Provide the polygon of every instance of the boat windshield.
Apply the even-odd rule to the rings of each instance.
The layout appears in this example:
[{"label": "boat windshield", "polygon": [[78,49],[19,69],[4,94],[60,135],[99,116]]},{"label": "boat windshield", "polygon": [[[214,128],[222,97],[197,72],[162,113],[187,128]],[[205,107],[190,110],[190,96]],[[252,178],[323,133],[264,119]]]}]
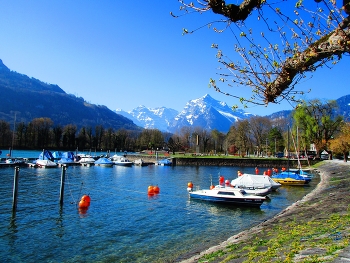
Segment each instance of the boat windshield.
[{"label": "boat windshield", "polygon": [[241,194],[243,195],[247,195],[247,192],[245,190],[241,189],[240,190]]},{"label": "boat windshield", "polygon": [[235,193],[234,192],[226,191],[219,191],[218,194],[225,195],[233,195],[234,197]]}]

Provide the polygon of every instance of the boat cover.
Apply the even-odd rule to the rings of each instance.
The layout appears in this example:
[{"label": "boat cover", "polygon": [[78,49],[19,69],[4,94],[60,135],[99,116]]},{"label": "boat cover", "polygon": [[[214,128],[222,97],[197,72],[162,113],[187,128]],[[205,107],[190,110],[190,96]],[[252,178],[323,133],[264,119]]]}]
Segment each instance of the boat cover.
[{"label": "boat cover", "polygon": [[280,185],[272,180],[269,176],[263,175],[243,174],[243,175],[231,181],[231,184],[235,186],[253,187],[256,188],[264,188]]},{"label": "boat cover", "polygon": [[53,160],[54,158],[51,152],[47,150],[43,150],[45,151],[43,152],[39,155],[39,159],[42,160]]},{"label": "boat cover", "polygon": [[75,156],[73,152],[65,152],[62,154],[62,158],[67,158],[73,160],[74,160]]}]

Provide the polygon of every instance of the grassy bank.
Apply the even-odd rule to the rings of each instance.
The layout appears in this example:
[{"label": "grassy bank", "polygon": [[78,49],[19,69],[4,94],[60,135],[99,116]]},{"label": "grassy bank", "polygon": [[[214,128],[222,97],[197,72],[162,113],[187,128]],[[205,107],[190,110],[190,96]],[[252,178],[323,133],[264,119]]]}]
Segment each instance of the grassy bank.
[{"label": "grassy bank", "polygon": [[245,231],[231,238],[225,242],[187,260],[183,261],[187,263],[192,262],[267,262],[330,262],[337,257],[341,249],[349,246],[350,238],[350,208],[349,210],[350,198],[349,192],[350,184],[350,172],[348,164],[332,161],[327,161],[318,164],[316,168],[320,171],[321,181],[316,189],[301,200],[273,218],[251,229]]}]

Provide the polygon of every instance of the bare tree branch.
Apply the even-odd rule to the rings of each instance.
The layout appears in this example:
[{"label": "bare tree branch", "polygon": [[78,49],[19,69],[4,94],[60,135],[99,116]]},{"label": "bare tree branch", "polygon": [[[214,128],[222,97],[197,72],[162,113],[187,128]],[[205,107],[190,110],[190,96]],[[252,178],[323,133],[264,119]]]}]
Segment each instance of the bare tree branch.
[{"label": "bare tree branch", "polygon": [[333,56],[339,56],[350,51],[350,29],[342,30],[337,30],[325,36],[313,44],[303,52],[293,57],[286,60],[279,75],[273,83],[265,88],[265,103],[274,102],[277,97],[285,90],[289,87],[296,75],[303,72],[314,70],[317,63]]},{"label": "bare tree branch", "polygon": [[225,1],[221,0],[209,0],[208,4],[214,13],[223,15],[228,18],[233,22],[244,21],[252,11],[255,8],[260,8],[261,4],[266,1],[262,0],[244,0],[240,5],[230,4],[226,5]]},{"label": "bare tree branch", "polygon": [[[223,91],[218,86],[215,80],[210,79],[210,84],[217,91],[233,97],[239,98],[241,102],[259,104],[277,103],[283,99],[295,101],[290,94],[297,94],[293,90],[296,84],[304,77],[306,72],[312,72],[330,62],[334,64],[344,55],[350,53],[350,0],[343,0],[342,4],[334,0],[316,0],[312,3],[301,0],[285,0],[277,3],[266,0],[241,0],[240,4],[228,4],[223,0],[197,0],[197,5],[192,2],[187,4],[183,0],[179,0],[187,13],[189,9],[202,13],[211,10],[216,14],[222,15],[227,18],[227,27],[221,30],[213,27],[214,31],[220,33],[229,28],[235,39],[235,52],[240,55],[242,61],[232,62],[216,45],[212,45],[218,49],[217,57],[227,70],[229,74],[220,74],[220,82],[227,82],[230,76],[235,85],[252,87],[253,94],[251,98],[241,98]],[[257,30],[250,28],[245,28],[246,23],[242,23],[256,10],[256,18],[263,23],[256,26]],[[236,24],[239,33],[234,33],[231,24]],[[259,42],[256,33],[260,32],[262,37]],[[267,43],[266,48],[261,45],[261,39]],[[276,38],[281,40],[280,45],[276,43]],[[271,35],[277,32],[278,38]],[[343,11],[347,17],[342,16]],[[260,25],[265,25],[263,30]],[[186,33],[193,32],[185,30]],[[290,9],[294,5],[293,11]]]}]

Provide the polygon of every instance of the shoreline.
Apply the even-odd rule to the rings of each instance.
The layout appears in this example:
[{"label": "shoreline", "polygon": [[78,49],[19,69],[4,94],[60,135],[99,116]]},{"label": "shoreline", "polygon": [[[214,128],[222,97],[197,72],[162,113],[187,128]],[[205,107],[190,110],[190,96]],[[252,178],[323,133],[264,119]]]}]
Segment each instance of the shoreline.
[{"label": "shoreline", "polygon": [[[350,164],[347,162],[333,160],[331,161],[325,161],[315,170],[319,171],[320,177],[320,182],[313,191],[309,193],[300,200],[294,203],[273,217],[249,229],[247,229],[231,237],[217,245],[209,248],[195,255],[183,260],[177,262],[182,263],[190,263],[197,262],[203,258],[203,257],[216,252],[225,250],[228,247],[243,241],[247,241],[251,239],[267,228],[276,227],[276,225],[283,225],[288,217],[296,217],[303,210],[307,209],[309,205],[303,205],[308,202],[317,201],[318,205],[323,207],[320,209],[327,209],[324,205],[327,197],[326,190],[330,188],[330,176],[335,174],[340,177],[344,174],[349,171]],[[338,209],[327,206],[330,211],[334,213],[338,213],[342,211]],[[349,200],[344,198],[342,206],[347,206]],[[231,261],[234,262],[240,262],[244,261],[244,257],[242,256],[243,259],[239,261]],[[327,193],[330,195],[335,195],[335,193]],[[234,256],[236,260],[240,257]],[[219,263],[220,261],[214,261]],[[209,262],[208,260],[203,262]],[[333,189],[334,192],[336,189]],[[230,253],[234,254],[235,252]]]}]

